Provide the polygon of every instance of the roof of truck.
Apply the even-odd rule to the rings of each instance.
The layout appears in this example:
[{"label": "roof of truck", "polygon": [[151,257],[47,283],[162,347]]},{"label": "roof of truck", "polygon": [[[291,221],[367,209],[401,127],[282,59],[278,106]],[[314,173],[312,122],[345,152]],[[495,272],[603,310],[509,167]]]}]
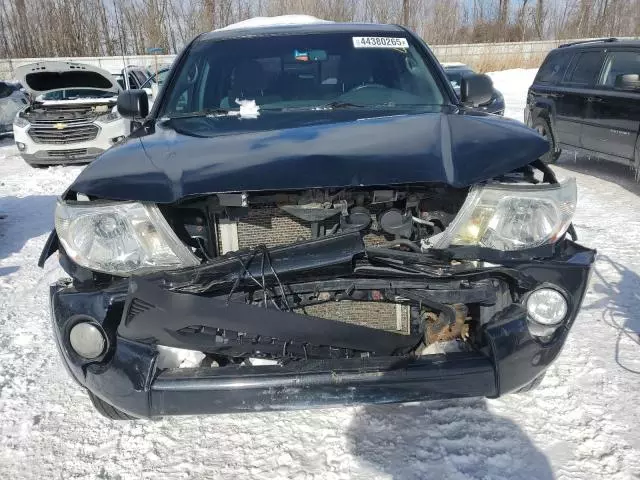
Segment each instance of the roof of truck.
[{"label": "roof of truck", "polygon": [[391,33],[398,34],[407,32],[402,26],[387,24],[353,23],[339,23],[320,21],[323,23],[277,24],[269,24],[254,26],[250,26],[246,28],[241,25],[237,27],[217,30],[203,34],[199,40],[214,40],[269,35],[296,34],[339,33],[359,32],[366,33]]},{"label": "roof of truck", "polygon": [[596,49],[614,47],[618,48],[619,47],[633,47],[637,48],[640,47],[640,40],[626,39],[618,39],[614,37],[609,38],[595,39],[590,40],[578,41],[559,45],[559,49]]}]

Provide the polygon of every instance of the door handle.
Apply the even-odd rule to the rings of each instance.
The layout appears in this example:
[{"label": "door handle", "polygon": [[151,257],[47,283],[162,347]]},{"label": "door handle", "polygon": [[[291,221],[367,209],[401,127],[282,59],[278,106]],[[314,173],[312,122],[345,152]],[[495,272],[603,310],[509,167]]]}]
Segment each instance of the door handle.
[{"label": "door handle", "polygon": [[599,97],[587,97],[587,101],[591,103],[599,103],[603,102],[603,99]]},{"label": "door handle", "polygon": [[564,96],[564,94],[554,93],[550,93],[546,96],[553,98],[563,98]]}]

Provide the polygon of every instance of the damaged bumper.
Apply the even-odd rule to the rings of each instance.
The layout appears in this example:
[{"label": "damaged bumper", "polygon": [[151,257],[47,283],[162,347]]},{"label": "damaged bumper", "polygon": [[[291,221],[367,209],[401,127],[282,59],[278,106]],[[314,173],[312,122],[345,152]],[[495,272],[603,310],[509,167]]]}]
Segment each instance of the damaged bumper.
[{"label": "damaged bumper", "polygon": [[[373,272],[361,272],[358,286],[344,291],[390,292],[440,306],[462,303],[481,305],[470,314],[481,317],[476,334],[485,346],[464,352],[419,356],[412,349],[423,335],[397,333],[233,301],[228,285],[238,283],[232,267],[221,260],[214,265],[122,280],[102,290],[81,290],[61,282],[50,288],[54,331],[64,362],[77,381],[103,400],[123,411],[141,417],[183,414],[198,414],[370,403],[387,403],[468,396],[495,397],[519,389],[539,377],[559,354],[584,296],[595,252],[567,241],[568,248],[546,260],[521,259],[496,266],[446,272],[434,271],[421,276],[422,289],[412,287],[414,279],[371,278]],[[214,367],[201,365],[196,368],[160,368],[158,345],[201,351],[215,351],[232,356],[247,352],[279,353],[284,360],[278,365],[254,366],[236,364]],[[522,301],[512,301],[508,291],[528,292],[550,284],[567,295],[568,312],[561,326],[545,337],[537,337]],[[103,355],[90,361],[78,356],[69,343],[69,332],[79,321],[95,324],[107,338]],[[332,256],[324,258],[322,241],[304,264],[308,270],[310,257],[317,268],[334,274],[322,282],[339,282],[341,265],[351,264],[355,246],[345,236],[341,257],[332,244]],[[273,263],[284,276],[296,270],[291,247],[271,251]],[[304,283],[286,283],[298,296],[309,290]],[[227,295],[215,295],[216,288],[226,291]],[[197,288],[206,285],[208,294]],[[344,285],[331,284],[339,291]]]}]

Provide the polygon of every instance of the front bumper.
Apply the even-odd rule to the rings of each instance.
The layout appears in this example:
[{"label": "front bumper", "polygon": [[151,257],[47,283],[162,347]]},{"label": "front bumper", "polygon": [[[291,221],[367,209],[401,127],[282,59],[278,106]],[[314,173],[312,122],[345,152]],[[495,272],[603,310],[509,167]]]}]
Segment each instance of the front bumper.
[{"label": "front bumper", "polygon": [[22,127],[13,126],[14,141],[23,145],[19,152],[23,159],[30,165],[46,165],[86,163],[91,161],[116,143],[116,139],[119,139],[127,135],[127,124],[123,118],[109,123],[95,123],[99,128],[99,132],[95,139],[83,141],[76,141],[69,143],[39,143],[34,141],[28,133],[30,126]]},{"label": "front bumper", "polygon": [[[471,396],[497,397],[525,386],[540,376],[559,354],[578,311],[587,286],[595,252],[573,244],[570,252],[553,259],[511,262],[498,276],[510,275],[514,286],[530,290],[549,282],[568,294],[570,306],[569,316],[549,340],[543,341],[530,333],[526,311],[520,304],[512,303],[491,313],[490,320],[481,327],[487,347],[476,353],[460,353],[419,357],[393,356],[323,360],[290,361],[281,366],[238,366],[161,369],[157,367],[158,351],[156,347],[172,320],[179,325],[216,323],[223,320],[224,310],[200,296],[165,291],[142,279],[124,280],[102,290],[81,291],[65,283],[59,283],[51,287],[52,320],[57,344],[69,372],[79,383],[110,404],[127,413],[141,417],[305,408],[320,406],[373,403],[387,403]],[[106,332],[109,344],[106,355],[89,364],[76,355],[69,345],[69,330],[74,323],[89,317]],[[268,310],[256,309],[256,316]]]}]

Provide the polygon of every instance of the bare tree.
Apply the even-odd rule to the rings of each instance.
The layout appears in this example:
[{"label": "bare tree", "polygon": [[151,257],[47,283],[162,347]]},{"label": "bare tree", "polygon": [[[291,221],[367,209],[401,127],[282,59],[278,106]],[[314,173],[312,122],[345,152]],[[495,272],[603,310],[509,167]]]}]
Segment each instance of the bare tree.
[{"label": "bare tree", "polygon": [[217,28],[257,15],[307,14],[330,20],[398,23],[408,26],[432,44],[508,41],[605,36],[640,36],[640,0],[242,0],[0,0],[0,56],[12,58],[23,57],[140,54],[150,47],[162,47],[165,51],[175,53],[199,33]]}]

